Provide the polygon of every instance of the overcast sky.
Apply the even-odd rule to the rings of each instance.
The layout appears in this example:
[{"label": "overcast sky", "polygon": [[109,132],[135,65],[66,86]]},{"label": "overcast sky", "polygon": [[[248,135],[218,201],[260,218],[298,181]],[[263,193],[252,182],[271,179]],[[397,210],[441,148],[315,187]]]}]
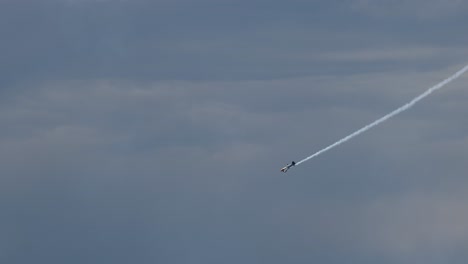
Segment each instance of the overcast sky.
[{"label": "overcast sky", "polygon": [[468,122],[468,75],[462,77],[394,119],[284,174],[278,170],[292,160],[298,161],[397,108],[468,63],[468,1],[456,0],[345,0],[341,1],[269,0],[1,0],[0,5],[0,234],[0,262],[9,264],[156,263],[184,264],[291,263],[465,263],[468,258]]}]

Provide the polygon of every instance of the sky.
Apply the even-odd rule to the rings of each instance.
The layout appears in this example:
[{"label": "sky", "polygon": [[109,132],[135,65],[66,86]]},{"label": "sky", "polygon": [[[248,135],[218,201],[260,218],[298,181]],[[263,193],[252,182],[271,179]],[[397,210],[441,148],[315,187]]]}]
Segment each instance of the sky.
[{"label": "sky", "polygon": [[465,263],[468,256],[468,169],[467,76],[463,76],[402,114],[348,142],[283,174],[278,170],[292,160],[300,160],[399,107],[468,64],[468,37],[466,33],[468,2],[459,0],[344,0],[340,1],[268,0],[44,0],[0,1],[0,198],[0,262],[14,264],[33,263],[169,263],[173,264],[212,263],[386,263]]}]

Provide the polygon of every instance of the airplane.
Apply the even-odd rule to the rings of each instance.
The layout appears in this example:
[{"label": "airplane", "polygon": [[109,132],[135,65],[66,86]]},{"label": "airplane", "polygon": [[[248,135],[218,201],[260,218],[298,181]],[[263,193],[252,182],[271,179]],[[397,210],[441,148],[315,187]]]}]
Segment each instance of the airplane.
[{"label": "airplane", "polygon": [[293,161],[291,163],[281,169],[282,172],[285,173],[292,167],[295,166],[296,163]]}]

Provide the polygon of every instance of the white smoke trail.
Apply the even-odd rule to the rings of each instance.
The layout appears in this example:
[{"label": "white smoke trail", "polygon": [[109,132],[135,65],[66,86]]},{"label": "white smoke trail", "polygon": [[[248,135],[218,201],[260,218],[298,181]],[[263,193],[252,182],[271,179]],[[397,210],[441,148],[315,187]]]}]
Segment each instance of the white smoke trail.
[{"label": "white smoke trail", "polygon": [[418,102],[423,99],[429,95],[433,92],[441,88],[459,77],[463,74],[468,70],[468,64],[466,66],[448,78],[430,88],[420,95],[416,97],[406,104],[384,116],[349,135],[345,137],[325,148],[311,155],[296,163],[298,165],[315,157],[343,143],[364,132],[376,126],[394,116],[410,108]]}]

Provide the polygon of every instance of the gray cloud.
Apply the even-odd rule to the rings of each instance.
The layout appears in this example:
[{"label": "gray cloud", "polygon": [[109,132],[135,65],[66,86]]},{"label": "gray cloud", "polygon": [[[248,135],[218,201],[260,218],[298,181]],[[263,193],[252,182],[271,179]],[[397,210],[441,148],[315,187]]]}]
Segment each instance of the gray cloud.
[{"label": "gray cloud", "polygon": [[[454,184],[464,186],[465,124],[459,121],[463,112],[463,79],[404,115],[320,158],[295,169],[287,178],[274,176],[280,163],[318,149],[394,108],[449,71],[439,73],[409,74],[376,74],[335,78],[318,77],[301,79],[236,82],[196,82],[64,81],[45,83],[20,95],[2,107],[1,121],[9,130],[2,133],[2,205],[15,205],[8,210],[1,226],[11,236],[0,243],[7,246],[2,258],[14,263],[21,263],[32,257],[46,261],[121,261],[137,258],[144,262],[151,260],[181,263],[196,261],[216,262],[227,257],[235,261],[286,261],[293,254],[299,263],[317,259],[333,263],[349,258],[370,261],[375,259],[389,261],[402,252],[410,260],[419,260],[430,251],[433,245],[461,249],[451,252],[442,250],[437,253],[449,259],[462,253],[464,235],[455,231],[430,231],[445,223],[432,220],[409,234],[405,233],[407,212],[422,204],[405,198],[419,194],[421,188],[442,192]],[[423,222],[445,207],[431,202],[456,203],[449,213],[454,215],[464,202],[463,198],[454,200],[440,194],[424,202],[427,213],[415,216]],[[435,237],[437,244],[419,244],[419,231]],[[387,210],[395,211],[401,225],[388,223]],[[398,244],[399,239],[406,239],[407,247]],[[453,114],[455,108],[458,117],[444,118]],[[462,220],[455,229],[465,228]]]},{"label": "gray cloud", "polygon": [[445,19],[451,16],[463,16],[463,12],[468,8],[468,6],[464,1],[456,0],[444,1],[440,0],[422,1],[418,0],[404,1],[381,1],[378,3],[367,0],[357,0],[355,1],[351,1],[356,9],[375,16],[395,16],[426,20],[441,19]]},{"label": "gray cloud", "polygon": [[[30,79],[77,79],[114,78],[158,80],[195,79],[208,80],[219,79],[263,79],[337,73],[343,74],[365,72],[369,70],[390,70],[427,67],[434,65],[442,66],[463,63],[459,56],[460,52],[464,54],[466,38],[462,32],[463,18],[422,24],[399,18],[370,18],[354,12],[351,3],[323,3],[296,1],[285,4],[270,1],[236,2],[203,1],[195,3],[184,1],[50,1],[3,1],[0,31],[4,39],[0,47],[3,64],[3,82],[11,84]],[[410,50],[412,54],[439,53],[443,51],[446,56],[401,56],[403,50]],[[354,52],[358,58],[351,60],[349,55],[339,55]],[[383,51],[390,55],[382,57],[375,53]],[[375,50],[374,54],[369,55],[368,50]],[[331,54],[332,59],[322,54]]]},{"label": "gray cloud", "polygon": [[460,68],[467,52],[462,18],[451,8],[443,18],[431,15],[418,18],[389,9],[381,16],[361,1],[334,2],[301,1],[283,2],[259,1],[203,1],[3,1],[0,5],[0,57],[2,61],[0,83],[0,201],[1,215],[0,259],[6,263],[46,262],[51,263],[264,263],[344,263],[425,263],[458,262],[466,260],[466,195],[466,103],[466,75],[402,115],[316,159],[295,168],[286,175],[279,175],[279,168],[289,160],[302,158],[384,115]]}]

